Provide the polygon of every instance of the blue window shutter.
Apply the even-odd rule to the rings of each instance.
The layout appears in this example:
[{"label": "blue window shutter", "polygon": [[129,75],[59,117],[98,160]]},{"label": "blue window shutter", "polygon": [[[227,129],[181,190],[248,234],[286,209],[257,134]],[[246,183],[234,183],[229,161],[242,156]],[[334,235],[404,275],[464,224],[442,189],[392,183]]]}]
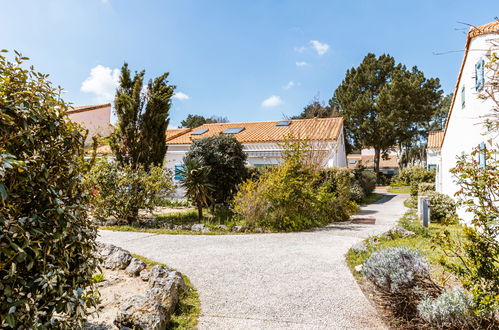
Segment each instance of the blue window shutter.
[{"label": "blue window shutter", "polygon": [[461,94],[462,108],[466,107],[465,106],[465,86],[463,85],[461,89]]},{"label": "blue window shutter", "polygon": [[476,64],[475,67],[475,75],[476,87],[475,85],[476,91],[480,91],[483,89],[484,83],[484,63],[485,65],[483,58],[480,58]]},{"label": "blue window shutter", "polygon": [[479,145],[479,149],[480,151],[478,155],[479,168],[484,169],[486,166],[486,162],[485,151],[486,147],[484,142],[481,142]]},{"label": "blue window shutter", "polygon": [[184,166],[185,165],[175,165],[174,179],[177,181],[180,181],[184,179],[184,175],[182,175],[181,171],[183,170]]}]

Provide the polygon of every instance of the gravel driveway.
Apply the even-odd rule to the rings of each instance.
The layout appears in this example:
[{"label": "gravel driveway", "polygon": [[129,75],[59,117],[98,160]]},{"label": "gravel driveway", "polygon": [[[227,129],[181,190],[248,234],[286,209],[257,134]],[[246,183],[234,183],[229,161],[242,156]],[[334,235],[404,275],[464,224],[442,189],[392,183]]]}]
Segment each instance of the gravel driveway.
[{"label": "gravel driveway", "polygon": [[100,231],[100,241],[114,244],[151,259],[168,264],[188,276],[199,292],[202,306],[199,328],[205,329],[382,329],[386,327],[356,283],[344,261],[344,255],[353,244],[368,236],[382,232],[391,227],[404,212],[403,200],[408,196],[387,194],[381,201],[362,208],[358,216],[376,217],[376,225],[335,224],[315,231],[292,233],[213,236],[201,235],[163,235],[143,233]]}]

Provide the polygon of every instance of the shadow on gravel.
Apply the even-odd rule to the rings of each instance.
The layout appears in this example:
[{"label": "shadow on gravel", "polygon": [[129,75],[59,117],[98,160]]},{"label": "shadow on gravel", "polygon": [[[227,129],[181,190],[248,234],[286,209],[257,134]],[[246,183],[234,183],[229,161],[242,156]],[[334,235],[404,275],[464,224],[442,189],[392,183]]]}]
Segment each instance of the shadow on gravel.
[{"label": "shadow on gravel", "polygon": [[372,203],[373,204],[383,204],[390,201],[392,199],[397,195],[385,195],[383,198],[376,202]]}]

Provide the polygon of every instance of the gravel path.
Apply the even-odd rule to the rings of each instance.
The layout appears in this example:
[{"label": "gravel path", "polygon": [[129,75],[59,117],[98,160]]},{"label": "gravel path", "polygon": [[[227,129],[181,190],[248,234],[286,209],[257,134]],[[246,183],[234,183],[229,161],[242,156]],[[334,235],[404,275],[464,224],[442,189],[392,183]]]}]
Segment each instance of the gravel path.
[{"label": "gravel path", "polygon": [[143,233],[100,231],[100,241],[114,244],[154,260],[168,264],[188,276],[199,292],[202,306],[202,314],[199,325],[201,329],[384,329],[386,327],[356,283],[344,261],[344,255],[351,246],[363,238],[388,230],[404,212],[403,201],[407,196],[387,194],[381,201],[362,208],[357,217],[376,217],[376,225],[337,224],[309,232],[268,234],[211,236],[205,235],[162,235]]}]

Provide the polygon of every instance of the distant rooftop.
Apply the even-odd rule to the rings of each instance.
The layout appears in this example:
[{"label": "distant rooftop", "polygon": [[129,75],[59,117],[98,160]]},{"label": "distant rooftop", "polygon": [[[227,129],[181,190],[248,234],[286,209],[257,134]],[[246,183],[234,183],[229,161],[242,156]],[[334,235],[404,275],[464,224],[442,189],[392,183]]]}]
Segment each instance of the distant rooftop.
[{"label": "distant rooftop", "polygon": [[90,105],[78,106],[72,106],[68,108],[71,109],[67,111],[68,114],[77,113],[87,111],[96,110],[98,109],[111,107],[111,104],[109,103],[105,103],[107,104]]},{"label": "distant rooftop", "polygon": [[428,141],[427,148],[441,148],[441,147],[443,140],[444,135],[444,131],[430,131],[428,137]]}]

